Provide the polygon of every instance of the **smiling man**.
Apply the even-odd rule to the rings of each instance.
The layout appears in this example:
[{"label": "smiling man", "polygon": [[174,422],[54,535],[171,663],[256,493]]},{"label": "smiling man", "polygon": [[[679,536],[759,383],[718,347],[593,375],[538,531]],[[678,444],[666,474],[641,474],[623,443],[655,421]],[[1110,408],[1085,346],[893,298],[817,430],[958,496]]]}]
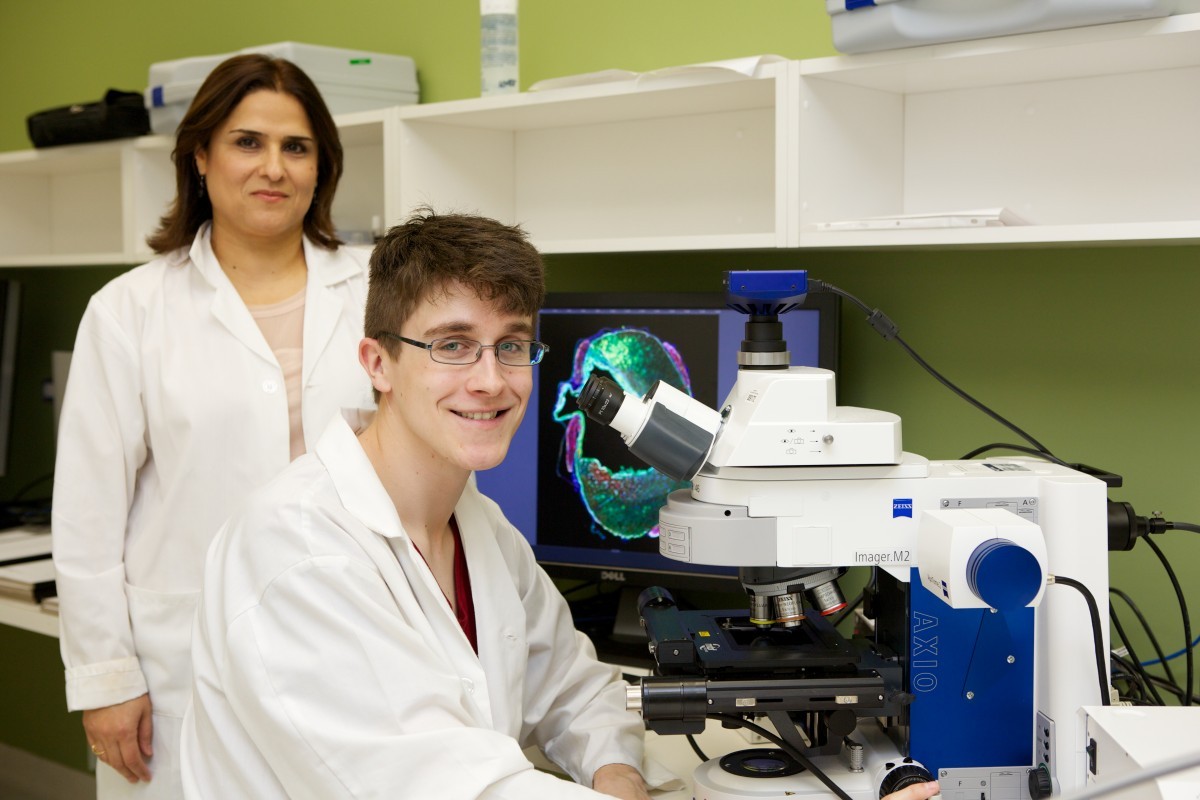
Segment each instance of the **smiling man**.
[{"label": "smiling man", "polygon": [[[529,402],[533,371],[547,347],[535,339],[535,319],[544,296],[542,260],[521,231],[482,217],[421,213],[390,232],[373,253],[360,361],[375,389],[380,408],[360,432],[340,418],[333,420],[312,454],[303,456],[229,521],[209,552],[194,642],[194,699],[183,724],[184,782],[187,798],[521,798],[649,797],[641,777],[641,719],[624,709],[624,685],[615,669],[598,663],[589,641],[575,631],[566,603],[536,562],[525,540],[469,479],[472,472],[500,464]],[[576,780],[572,783],[535,770],[522,750],[536,744]]]}]

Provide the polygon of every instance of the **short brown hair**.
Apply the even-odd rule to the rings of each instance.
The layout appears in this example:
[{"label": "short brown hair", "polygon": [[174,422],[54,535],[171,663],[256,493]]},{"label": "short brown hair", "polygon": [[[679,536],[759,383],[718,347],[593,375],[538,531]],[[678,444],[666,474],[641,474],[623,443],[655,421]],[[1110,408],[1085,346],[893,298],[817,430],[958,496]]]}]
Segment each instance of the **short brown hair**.
[{"label": "short brown hair", "polygon": [[197,152],[208,147],[214,134],[247,95],[258,90],[277,91],[294,97],[305,110],[315,138],[318,161],[317,182],[313,202],[304,219],[304,234],[314,242],[331,250],[341,244],[335,233],[331,213],[334,196],[343,168],[343,152],[336,125],[315,84],[299,67],[287,60],[260,54],[245,54],[227,59],[212,70],[197,93],[179,126],[172,156],[176,172],[177,194],[167,214],[162,217],[159,229],[146,239],[152,250],[160,254],[190,245],[201,225],[213,217],[210,198],[202,190],[194,158]]},{"label": "short brown hair", "polygon": [[398,333],[417,305],[456,281],[475,291],[480,298],[497,304],[502,311],[535,317],[546,297],[543,259],[519,226],[508,226],[489,218],[471,215],[438,215],[428,208],[420,208],[403,224],[392,228],[375,247],[370,258],[370,276],[364,323],[365,336],[379,340],[392,357],[400,344],[382,333]]}]

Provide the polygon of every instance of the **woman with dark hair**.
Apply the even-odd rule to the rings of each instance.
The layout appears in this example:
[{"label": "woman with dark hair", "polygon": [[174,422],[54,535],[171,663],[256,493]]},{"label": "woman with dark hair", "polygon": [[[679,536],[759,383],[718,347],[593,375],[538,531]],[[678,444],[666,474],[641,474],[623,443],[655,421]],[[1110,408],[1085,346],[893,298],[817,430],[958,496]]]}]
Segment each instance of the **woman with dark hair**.
[{"label": "woman with dark hair", "polygon": [[341,247],[331,221],[332,202],[342,169],[342,151],[334,121],[312,81],[290,61],[245,54],[223,62],[208,76],[178,128],[174,153],[178,194],[149,243],[159,257],[111,281],[92,298],[80,324],[60,424],[52,518],[68,707],[82,712],[88,741],[102,765],[97,771],[98,797],[180,798],[178,753],[180,724],[190,696],[190,631],[206,551],[213,534],[242,498],[307,449],[339,410],[374,408],[370,385],[356,363],[366,292],[366,253]]}]

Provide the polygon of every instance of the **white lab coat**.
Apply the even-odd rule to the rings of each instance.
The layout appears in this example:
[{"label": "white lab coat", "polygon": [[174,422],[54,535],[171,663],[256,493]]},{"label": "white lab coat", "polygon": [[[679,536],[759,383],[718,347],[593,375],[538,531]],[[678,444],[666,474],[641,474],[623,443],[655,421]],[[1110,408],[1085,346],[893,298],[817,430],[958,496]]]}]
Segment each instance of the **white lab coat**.
[{"label": "white lab coat", "polygon": [[[602,797],[589,788],[594,771],[607,763],[641,764],[643,732],[639,716],[625,710],[625,685],[616,669],[597,662],[590,642],[574,629],[568,608],[525,541],[491,501],[469,484],[455,510],[471,580],[479,651],[477,657],[426,564],[402,528],[394,506],[346,421],[335,418],[313,453],[299,459],[227,524],[209,554],[193,643],[194,693],[182,733],[184,792],[189,800],[387,798],[391,800],[547,800]],[[536,743],[583,786],[534,770],[521,748]]]},{"label": "white lab coat", "polygon": [[[155,729],[152,783],[129,788],[112,770],[100,769],[102,796],[178,797],[178,730],[190,692],[190,631],[205,551],[222,522],[253,488],[263,485],[289,462],[289,423],[282,371],[252,316],[213,256],[207,224],[189,249],[166,255],[114,279],[92,297],[79,327],[58,434],[52,523],[68,706],[72,710],[104,707],[151,692]],[[365,253],[348,248],[329,251],[304,241],[308,273],[303,335],[302,415],[306,441],[310,447],[340,407],[373,408],[372,388],[357,360],[367,283]]]}]

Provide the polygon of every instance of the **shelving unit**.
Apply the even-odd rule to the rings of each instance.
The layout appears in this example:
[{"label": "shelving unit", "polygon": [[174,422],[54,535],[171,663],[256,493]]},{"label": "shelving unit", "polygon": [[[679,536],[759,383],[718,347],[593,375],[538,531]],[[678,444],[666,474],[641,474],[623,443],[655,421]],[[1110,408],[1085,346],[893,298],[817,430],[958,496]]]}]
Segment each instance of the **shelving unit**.
[{"label": "shelving unit", "polygon": [[405,107],[400,111],[401,208],[427,204],[435,208],[476,212],[523,224],[544,253],[782,247],[786,245],[786,200],[776,179],[788,158],[779,110],[787,104],[788,63],[763,64],[754,78],[708,70],[494,98]]},{"label": "shelving unit", "polygon": [[[172,137],[150,136],[133,139],[0,154],[0,267],[138,264],[154,257],[144,240],[156,229],[175,193],[175,174],[170,155],[174,145]],[[359,233],[369,238],[375,217],[383,223],[396,218],[397,174],[394,134],[389,136],[399,110],[388,108],[337,117],[344,150],[344,173],[333,211],[337,229]]]},{"label": "shelving unit", "polygon": [[31,602],[25,602],[5,597],[0,597],[0,624],[7,625],[44,635],[57,638],[59,634],[59,619],[57,614],[48,613],[41,610],[38,604]]},{"label": "shelving unit", "polygon": [[334,223],[339,232],[351,243],[369,244],[376,224],[384,226],[395,222],[398,215],[398,182],[399,174],[395,130],[398,108],[386,108],[343,115],[336,117],[343,149],[343,173],[333,207]]},{"label": "shelving unit", "polygon": [[[480,213],[523,225],[546,253],[797,248],[1039,246],[1088,243],[1200,243],[1200,126],[1200,13],[853,56],[759,63],[752,77],[730,70],[699,68],[523,94],[383,109],[338,117],[347,163],[333,213],[339,229],[366,243],[376,227],[396,224],[417,207]],[[152,138],[0,155],[0,266],[138,263],[150,257],[144,243],[173,193],[169,138]],[[822,229],[822,224],[872,217],[1004,207],[1031,224],[1021,226],[853,231]]]},{"label": "shelving unit", "polygon": [[[1200,13],[864,55],[797,62],[800,120],[796,247],[838,247],[1168,242],[1200,242],[1200,149],[1187,144],[1200,135]],[[818,223],[874,216],[940,212],[1005,206],[1031,224],[1011,227],[846,232],[816,230]]]},{"label": "shelving unit", "polygon": [[119,264],[134,258],[135,248],[129,238],[156,205],[153,200],[162,172],[154,162],[169,157],[169,143],[155,136],[142,139],[0,154],[0,266],[35,266],[69,264]]}]

